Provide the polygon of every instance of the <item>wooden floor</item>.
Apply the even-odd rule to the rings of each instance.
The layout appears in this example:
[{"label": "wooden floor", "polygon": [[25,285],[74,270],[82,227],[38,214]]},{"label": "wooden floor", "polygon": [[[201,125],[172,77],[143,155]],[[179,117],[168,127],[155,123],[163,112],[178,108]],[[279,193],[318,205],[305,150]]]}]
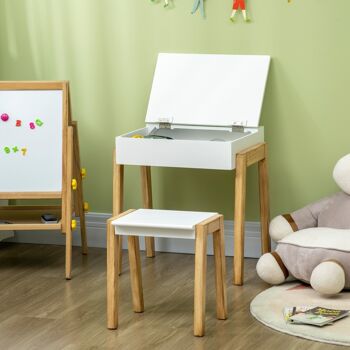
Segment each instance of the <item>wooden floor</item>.
[{"label": "wooden floor", "polygon": [[87,257],[81,256],[78,248],[73,248],[73,279],[69,281],[64,280],[64,247],[23,244],[0,244],[0,349],[64,349],[68,350],[79,349],[165,349],[169,350],[240,349],[311,349],[342,349],[340,347],[308,341],[289,336],[270,330],[253,319],[249,312],[249,304],[253,297],[267,287],[257,277],[255,271],[256,259],[246,259],[246,284],[242,287],[235,287],[230,284],[232,258],[227,258],[229,315],[228,321],[219,321],[215,319],[214,281],[212,256],[208,260],[208,280],[206,336],[202,338],[192,337],[193,277],[193,255],[159,253],[155,259],[142,258],[144,283],[145,313],[136,315],[132,312],[127,260],[125,255],[124,264],[124,273],[121,279],[121,297],[120,326],[117,331],[106,330],[106,271],[105,267],[106,253],[105,249],[91,248]]}]

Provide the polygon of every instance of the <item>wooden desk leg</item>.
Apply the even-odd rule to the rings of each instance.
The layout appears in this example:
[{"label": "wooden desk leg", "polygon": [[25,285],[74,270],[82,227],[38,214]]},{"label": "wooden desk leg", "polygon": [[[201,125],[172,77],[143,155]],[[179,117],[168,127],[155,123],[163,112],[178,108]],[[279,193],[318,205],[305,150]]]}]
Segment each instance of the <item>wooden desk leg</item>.
[{"label": "wooden desk leg", "polygon": [[264,144],[264,151],[265,155],[264,159],[258,162],[259,176],[259,186],[260,208],[261,234],[262,250],[262,254],[264,254],[271,251],[271,243],[269,235],[269,221],[270,217],[269,208],[268,172],[267,163],[267,144]]},{"label": "wooden desk leg", "polygon": [[107,327],[110,329],[116,329],[118,326],[118,310],[119,288],[119,282],[118,263],[119,257],[118,255],[120,251],[119,248],[120,236],[116,236],[112,224],[112,219],[107,224]]},{"label": "wooden desk leg", "polygon": [[207,231],[205,226],[201,225],[197,225],[196,228],[195,251],[195,270],[194,293],[194,335],[200,337],[204,336],[205,330],[205,321],[206,299],[206,275],[207,253]]},{"label": "wooden desk leg", "polygon": [[235,193],[235,203],[234,226],[234,271],[233,284],[238,285],[243,285],[244,263],[244,240],[245,218],[246,189],[246,180],[247,158],[246,154],[237,154],[236,159]]},{"label": "wooden desk leg", "polygon": [[[116,152],[114,149],[113,158],[113,216],[116,216],[122,213],[123,209],[124,189],[124,165],[116,164]],[[118,255],[119,259],[118,268],[118,273],[121,274],[122,270],[122,236],[118,236],[119,241],[118,248],[119,250]]]},{"label": "wooden desk leg", "polygon": [[140,260],[139,241],[139,237],[135,236],[129,236],[128,239],[129,265],[130,263],[130,275],[132,291],[133,308],[135,313],[142,313],[144,310],[143,289],[142,284],[141,265]]},{"label": "wooden desk leg", "polygon": [[216,304],[217,318],[221,320],[227,319],[227,306],[226,283],[226,272],[225,255],[224,232],[224,222],[222,214],[219,219],[220,221],[220,230],[213,233],[213,242],[215,261],[215,266],[216,296]]},{"label": "wooden desk leg", "polygon": [[[151,173],[151,168],[148,166],[141,166],[141,181],[143,200],[143,207],[149,209],[153,208],[152,197]],[[146,256],[149,257],[154,257],[155,255],[155,244],[154,237],[147,237],[145,238],[146,248]]]}]

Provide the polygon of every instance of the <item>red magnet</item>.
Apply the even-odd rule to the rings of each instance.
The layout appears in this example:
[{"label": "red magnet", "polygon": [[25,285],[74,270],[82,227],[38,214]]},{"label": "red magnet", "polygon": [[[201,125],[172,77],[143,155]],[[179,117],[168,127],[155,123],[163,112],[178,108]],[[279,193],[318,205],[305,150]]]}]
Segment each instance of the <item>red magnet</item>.
[{"label": "red magnet", "polygon": [[1,119],[3,122],[7,122],[9,119],[9,115],[5,113],[1,115]]},{"label": "red magnet", "polygon": [[21,122],[22,124],[21,120],[16,120],[16,127],[21,127]]},{"label": "red magnet", "polygon": [[34,122],[31,122],[29,123],[30,129],[35,129],[35,125]]}]

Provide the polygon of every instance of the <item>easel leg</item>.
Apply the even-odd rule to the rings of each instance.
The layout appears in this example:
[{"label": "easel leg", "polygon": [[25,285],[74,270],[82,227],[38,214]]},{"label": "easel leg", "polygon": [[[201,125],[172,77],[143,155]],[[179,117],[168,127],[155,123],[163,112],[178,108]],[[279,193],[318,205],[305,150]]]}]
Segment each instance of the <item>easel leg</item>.
[{"label": "easel leg", "polygon": [[81,242],[82,246],[82,254],[86,255],[88,251],[86,230],[85,213],[84,209],[83,188],[83,184],[81,172],[80,151],[79,146],[79,142],[77,122],[72,122],[73,132],[73,139],[74,161],[74,177],[77,181],[77,189],[75,195],[75,203],[74,207],[75,213],[80,219]]},{"label": "easel leg", "polygon": [[110,329],[116,329],[118,326],[118,310],[119,288],[118,257],[119,249],[119,236],[116,236],[111,222],[108,222],[107,225],[107,327]]},{"label": "easel leg", "polygon": [[[114,150],[113,159],[113,216],[116,216],[122,213],[123,209],[124,189],[124,165],[116,164],[116,150]],[[118,268],[118,273],[121,274],[122,270],[122,236],[119,236],[119,241],[118,248],[119,250],[118,255],[119,259]]]},{"label": "easel leg", "polygon": [[269,200],[268,179],[267,156],[267,144],[264,144],[264,148],[265,158],[258,162],[259,176],[259,184],[260,206],[260,210],[261,232],[262,250],[262,254],[264,254],[271,251],[271,243],[269,235],[269,216],[270,218],[269,209]]},{"label": "easel leg", "polygon": [[67,280],[70,280],[71,279],[72,261],[72,230],[70,229],[65,233],[66,237],[66,247],[65,245],[66,256],[65,261],[66,259],[65,266],[65,276]]},{"label": "easel leg", "polygon": [[216,302],[217,318],[223,320],[227,319],[227,307],[226,284],[226,276],[225,253],[224,234],[224,230],[223,215],[220,218],[220,230],[213,233],[213,242],[215,261],[215,270],[216,292]]},{"label": "easel leg", "polygon": [[235,189],[235,203],[234,226],[234,271],[233,284],[238,285],[243,285],[244,263],[244,237],[245,213],[246,191],[246,179],[247,159],[245,154],[238,154],[236,157],[236,166]]},{"label": "easel leg", "polygon": [[194,293],[194,335],[199,337],[204,336],[205,330],[205,321],[206,299],[206,276],[207,254],[207,233],[204,227],[205,226],[197,225],[196,229],[195,250],[195,270]]},{"label": "easel leg", "polygon": [[71,186],[73,170],[73,129],[70,125],[68,128],[67,151],[67,169],[66,167],[67,174],[66,179],[67,177],[66,191],[67,189],[66,202],[66,213],[65,217],[66,217],[65,223],[66,245],[66,264],[65,271],[66,279],[71,279],[72,259],[72,195],[73,197],[72,190],[72,186]]},{"label": "easel leg", "polygon": [[[149,209],[153,208],[152,197],[151,173],[151,168],[148,166],[141,166],[141,176],[143,200],[143,207]],[[155,255],[155,244],[154,237],[146,237],[145,241],[146,243],[146,256],[149,257],[154,257]]]}]

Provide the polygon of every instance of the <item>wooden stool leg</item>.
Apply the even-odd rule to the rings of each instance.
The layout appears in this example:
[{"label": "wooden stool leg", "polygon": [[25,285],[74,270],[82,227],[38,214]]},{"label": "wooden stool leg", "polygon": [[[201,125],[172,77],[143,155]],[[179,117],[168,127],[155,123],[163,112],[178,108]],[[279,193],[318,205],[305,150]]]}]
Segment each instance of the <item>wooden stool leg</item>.
[{"label": "wooden stool leg", "polygon": [[195,270],[194,293],[194,336],[204,336],[205,330],[205,320],[206,298],[206,275],[207,253],[207,236],[206,227],[201,225],[197,225],[196,229],[195,252]]},{"label": "wooden stool leg", "polygon": [[269,216],[270,218],[269,207],[268,173],[267,162],[267,144],[264,144],[264,148],[265,158],[258,162],[259,176],[259,183],[260,205],[261,232],[262,250],[262,254],[264,254],[271,251],[271,243],[269,235]]},{"label": "wooden stool leg", "polygon": [[118,268],[118,274],[120,275],[122,274],[122,270],[123,252],[122,248],[123,244],[123,236],[118,236]]},{"label": "wooden stool leg", "polygon": [[[148,166],[141,166],[141,179],[142,185],[143,203],[143,207],[147,209],[151,209],[153,207],[152,198],[151,172],[151,168]],[[155,255],[155,244],[154,237],[147,237],[145,238],[146,248],[146,256],[149,257],[154,257]]]},{"label": "wooden stool leg", "polygon": [[[122,213],[123,209],[124,189],[124,165],[116,164],[116,150],[114,150],[113,157],[113,216],[116,216]],[[118,254],[119,258],[118,269],[118,273],[121,274],[122,270],[122,236],[119,236],[119,242],[118,246],[119,252]]]},{"label": "wooden stool leg", "polygon": [[118,326],[118,310],[119,288],[118,258],[119,250],[119,236],[115,236],[114,228],[110,221],[107,225],[107,327],[110,329],[116,329]]},{"label": "wooden stool leg", "polygon": [[224,228],[223,215],[220,218],[220,230],[213,233],[213,242],[215,261],[215,268],[216,272],[215,276],[216,280],[216,302],[217,318],[223,320],[227,319],[227,307],[226,284],[226,274],[225,255],[224,232]]},{"label": "wooden stool leg", "polygon": [[238,154],[236,158],[236,169],[235,192],[235,203],[234,226],[234,271],[233,284],[238,285],[243,285],[244,263],[244,237],[245,213],[246,191],[246,176],[247,162],[245,154]]},{"label": "wooden stool leg", "polygon": [[132,292],[132,296],[134,312],[140,313],[144,311],[144,307],[143,292],[142,283],[141,266],[140,259],[139,242],[139,238],[135,236],[129,236],[128,239],[129,265],[130,263],[130,273]]}]

